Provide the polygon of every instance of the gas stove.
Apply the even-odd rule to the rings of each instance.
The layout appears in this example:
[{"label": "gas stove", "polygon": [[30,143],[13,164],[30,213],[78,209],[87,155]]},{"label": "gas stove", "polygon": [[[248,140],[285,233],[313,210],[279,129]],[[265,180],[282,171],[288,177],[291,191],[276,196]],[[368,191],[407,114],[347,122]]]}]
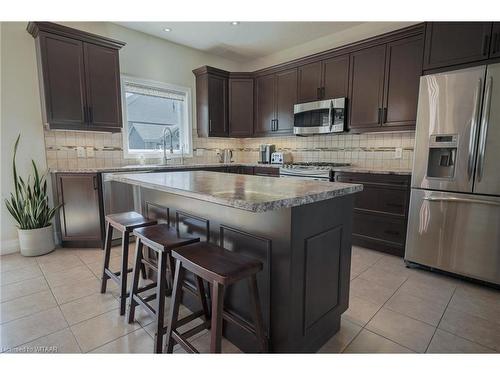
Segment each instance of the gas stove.
[{"label": "gas stove", "polygon": [[331,174],[332,168],[337,167],[348,166],[351,164],[345,163],[338,163],[316,162],[297,162],[292,164],[285,164],[280,167],[280,177],[291,177],[307,179],[311,179],[329,181],[331,178]]}]

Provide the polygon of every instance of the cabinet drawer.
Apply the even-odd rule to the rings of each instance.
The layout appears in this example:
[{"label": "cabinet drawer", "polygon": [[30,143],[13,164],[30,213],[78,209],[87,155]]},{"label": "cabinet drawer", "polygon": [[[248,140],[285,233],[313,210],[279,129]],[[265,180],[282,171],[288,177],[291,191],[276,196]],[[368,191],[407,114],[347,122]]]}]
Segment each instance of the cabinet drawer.
[{"label": "cabinet drawer", "polygon": [[385,241],[397,244],[404,245],[406,234],[406,228],[404,219],[393,218],[385,216],[368,213],[355,212],[353,218],[353,235],[357,235],[361,236]]},{"label": "cabinet drawer", "polygon": [[363,191],[355,196],[355,208],[360,209],[405,216],[407,212],[408,198],[408,194],[407,190],[398,189],[378,186],[377,185],[363,184]]},{"label": "cabinet drawer", "polygon": [[279,168],[267,167],[261,167],[257,166],[255,167],[254,168],[254,173],[255,175],[270,176],[279,176]]}]

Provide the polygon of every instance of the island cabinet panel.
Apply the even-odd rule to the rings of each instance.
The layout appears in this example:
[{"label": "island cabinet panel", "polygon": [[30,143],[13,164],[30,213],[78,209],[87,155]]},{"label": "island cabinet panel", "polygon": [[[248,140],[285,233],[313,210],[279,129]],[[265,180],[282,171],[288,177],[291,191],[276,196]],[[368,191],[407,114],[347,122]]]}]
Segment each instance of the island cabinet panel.
[{"label": "island cabinet panel", "polygon": [[410,176],[404,175],[369,174],[345,172],[336,172],[334,176],[335,181],[350,183],[363,183],[363,191],[355,195],[354,204],[353,231],[353,244],[381,251],[400,256],[404,255],[410,191]]},{"label": "island cabinet panel", "polygon": [[276,114],[275,109],[276,98],[275,97],[275,76],[271,74],[272,75],[267,75],[256,78],[256,120],[254,130],[254,135],[260,136],[269,134],[273,132]]},{"label": "island cabinet panel", "polygon": [[302,103],[311,101],[320,100],[322,95],[321,91],[322,89],[322,62],[320,61],[300,66],[298,69],[298,102]]},{"label": "island cabinet panel", "polygon": [[276,74],[276,117],[273,132],[277,134],[289,134],[293,133],[294,116],[293,111],[293,107],[297,102],[297,77],[298,79],[297,69],[290,69]]},{"label": "island cabinet panel", "polygon": [[101,196],[102,196],[98,174],[92,173],[58,173],[55,178],[57,195],[57,201],[61,206],[59,213],[59,222],[63,246],[100,246],[102,242],[102,203]]},{"label": "island cabinet panel", "polygon": [[384,105],[382,123],[383,127],[401,126],[408,127],[415,127],[420,77],[422,73],[423,40],[420,36],[409,38],[387,44],[385,76]]},{"label": "island cabinet panel", "polygon": [[121,94],[120,89],[120,78],[118,50],[111,49],[104,47],[88,43],[84,43],[84,47],[86,82],[86,91],[88,111],[88,118],[90,126],[96,130],[107,130],[120,129],[122,125]]},{"label": "island cabinet panel", "polygon": [[42,114],[45,125],[52,129],[79,130],[119,132],[122,126],[121,109],[121,99],[119,61],[119,50],[124,43],[48,22],[29,22],[27,31],[35,38],[42,105]]},{"label": "island cabinet panel", "polygon": [[44,34],[39,37],[37,47],[39,64],[40,84],[42,91],[43,107],[42,112],[45,123],[55,128],[71,128],[80,129],[85,128],[87,124],[84,62],[83,47],[83,42],[62,36],[50,34]]},{"label": "island cabinet panel", "polygon": [[254,83],[253,78],[229,78],[229,137],[251,137],[253,134],[254,110],[253,100],[254,98]]},{"label": "island cabinet panel", "polygon": [[351,78],[349,102],[349,129],[378,127],[381,126],[384,85],[384,80],[386,45],[380,45],[355,52],[351,54],[350,59]]},{"label": "island cabinet panel", "polygon": [[491,40],[492,26],[492,22],[426,22],[425,38],[424,70],[439,68],[460,64],[470,63],[487,59],[489,57]]}]

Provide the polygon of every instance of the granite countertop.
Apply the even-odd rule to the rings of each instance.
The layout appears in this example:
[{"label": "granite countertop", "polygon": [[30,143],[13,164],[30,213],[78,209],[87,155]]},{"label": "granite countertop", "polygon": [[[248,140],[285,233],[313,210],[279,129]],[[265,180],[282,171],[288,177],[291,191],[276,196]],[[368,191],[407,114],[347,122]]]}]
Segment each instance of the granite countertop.
[{"label": "granite countertop", "polygon": [[195,171],[183,171],[185,172],[116,174],[110,176],[110,180],[126,183],[138,186],[197,199],[222,205],[254,212],[262,212],[303,205],[359,192],[363,189],[362,184],[352,184],[295,179],[283,179],[272,177],[230,174],[217,172]]}]

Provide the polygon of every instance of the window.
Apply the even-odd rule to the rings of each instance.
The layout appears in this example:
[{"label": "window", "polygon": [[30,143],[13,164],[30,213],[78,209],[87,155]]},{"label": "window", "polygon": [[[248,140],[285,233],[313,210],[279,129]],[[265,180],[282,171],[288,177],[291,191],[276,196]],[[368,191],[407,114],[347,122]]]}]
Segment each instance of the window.
[{"label": "window", "polygon": [[[162,157],[164,144],[167,151],[167,157],[177,157],[182,155],[191,155],[191,93],[189,88],[123,76],[122,81],[122,93],[124,120],[123,140],[125,157],[136,157],[140,156],[157,158]],[[173,150],[173,155],[169,155],[171,146]]]}]

